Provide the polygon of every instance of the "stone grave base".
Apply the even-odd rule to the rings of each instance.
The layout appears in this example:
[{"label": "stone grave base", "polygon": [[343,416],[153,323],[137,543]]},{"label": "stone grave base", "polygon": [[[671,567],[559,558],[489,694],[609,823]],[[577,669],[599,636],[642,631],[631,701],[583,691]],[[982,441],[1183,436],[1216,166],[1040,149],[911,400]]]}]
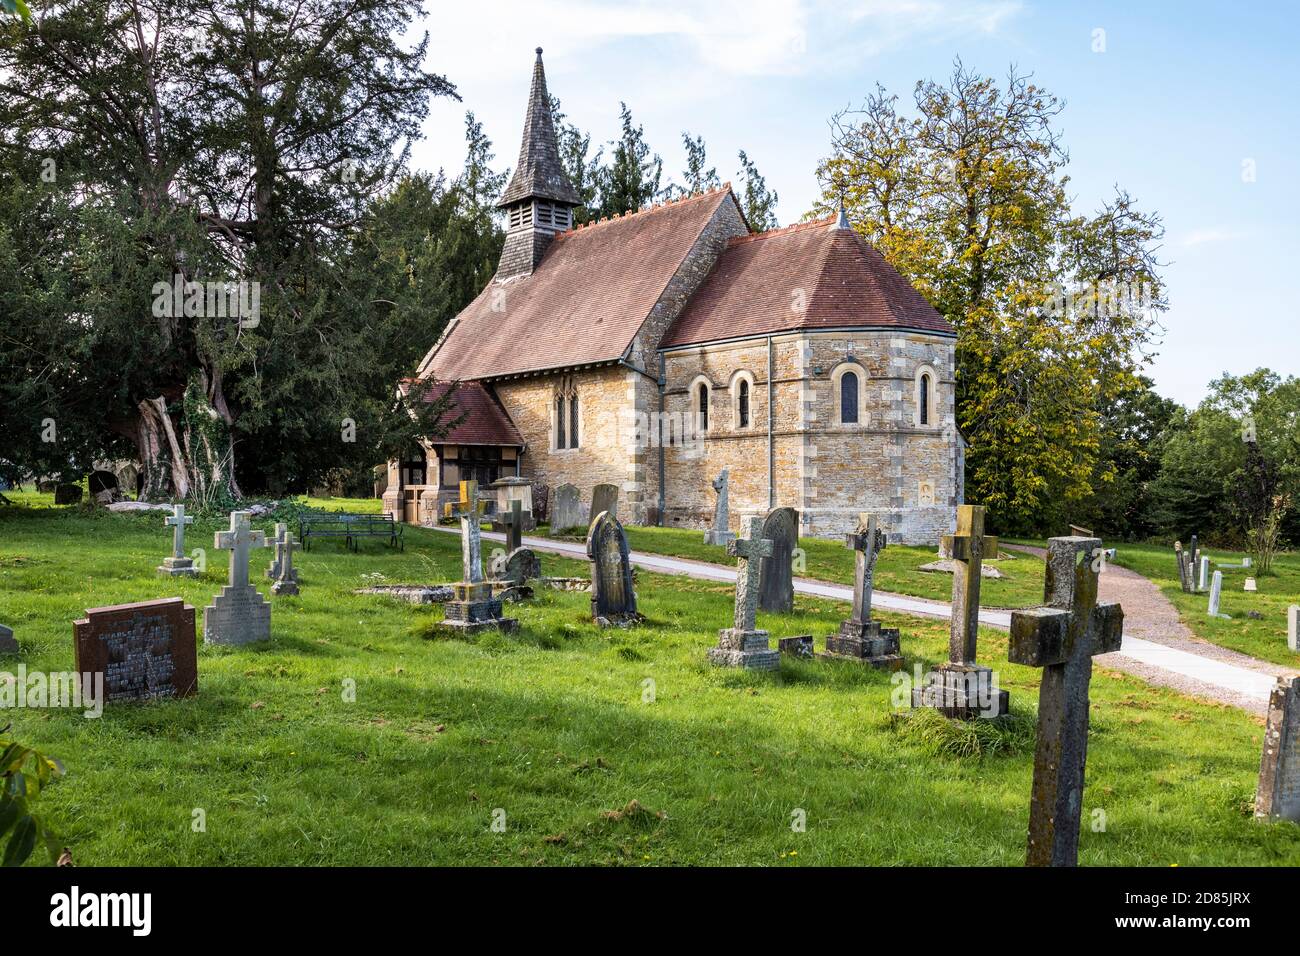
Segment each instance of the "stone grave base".
[{"label": "stone grave base", "polygon": [[448,585],[379,585],[353,590],[353,594],[371,594],[384,596],[420,605],[446,602],[453,598],[452,588]]},{"label": "stone grave base", "polygon": [[733,628],[720,630],[718,646],[709,649],[708,656],[711,663],[718,666],[738,667],[746,669],[767,670],[779,670],[780,652],[769,647],[769,632],[764,630],[738,631]]},{"label": "stone grave base", "polygon": [[852,660],[889,671],[898,670],[904,662],[900,651],[900,633],[898,629],[882,628],[878,621],[863,622],[843,621],[839,633],[827,637],[825,657]]},{"label": "stone grave base", "polygon": [[779,653],[787,654],[796,657],[811,659],[815,656],[813,635],[802,635],[779,639],[778,644]]},{"label": "stone grave base", "polygon": [[164,559],[163,564],[156,569],[160,572],[172,576],[194,576],[198,574],[198,570],[193,565],[192,559],[187,557],[183,558],[168,557]]},{"label": "stone grave base", "polygon": [[728,531],[717,531],[709,528],[705,533],[704,544],[709,545],[725,546],[736,540],[736,535]]},{"label": "stone grave base", "polygon": [[204,609],[204,642],[208,644],[240,645],[270,640],[271,605],[252,585],[237,586],[225,585],[212,604]]},{"label": "stone grave base", "polygon": [[[444,605],[445,619],[436,627],[446,633],[461,635],[491,629],[496,629],[508,633],[518,629],[517,619],[510,619],[502,617],[502,600],[495,598],[471,600],[453,600]],[[452,587],[459,589],[464,588],[476,594],[480,588],[486,589],[487,585],[477,583],[469,585],[458,584]]]},{"label": "stone grave base", "polygon": [[945,663],[936,668],[924,686],[912,688],[912,707],[936,709],[949,718],[958,719],[991,718],[1003,716],[1009,712],[1009,692],[1002,690],[992,693],[992,670],[981,665]]}]

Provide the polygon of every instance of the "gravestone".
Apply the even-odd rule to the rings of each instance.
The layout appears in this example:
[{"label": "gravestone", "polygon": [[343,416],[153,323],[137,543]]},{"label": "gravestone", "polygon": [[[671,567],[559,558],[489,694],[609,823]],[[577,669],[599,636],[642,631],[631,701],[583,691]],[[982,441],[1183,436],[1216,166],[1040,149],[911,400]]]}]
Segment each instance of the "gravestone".
[{"label": "gravestone", "polygon": [[453,600],[444,603],[444,618],[439,628],[448,633],[465,634],[493,628],[508,632],[517,629],[519,621],[502,617],[502,600],[492,597],[490,584],[484,579],[482,562],[480,525],[484,509],[479,499],[477,481],[460,482],[460,500],[452,515],[460,520],[462,540],[462,581],[453,585]]},{"label": "gravestone", "polygon": [[851,617],[841,623],[839,633],[826,637],[826,656],[856,660],[881,669],[895,670],[902,666],[899,630],[882,628],[879,622],[871,620],[871,606],[874,583],[874,568],[879,552],[886,547],[887,537],[881,529],[876,514],[859,514],[857,530],[845,536],[846,546],[855,551],[855,582]]},{"label": "gravestone", "polygon": [[1288,647],[1293,651],[1300,651],[1300,605],[1291,605],[1288,610]]},{"label": "gravestone", "polygon": [[513,552],[521,547],[524,514],[521,500],[512,500],[509,509],[500,514],[497,523],[503,529],[506,537],[506,552]]},{"label": "gravestone", "polygon": [[301,544],[295,540],[293,534],[286,529],[283,538],[276,542],[277,563],[279,567],[279,575],[272,587],[273,594],[280,595],[299,595],[297,571],[293,566],[293,551],[301,549]]},{"label": "gravestone", "polygon": [[17,641],[14,635],[12,628],[4,625],[0,625],[0,654],[17,654],[20,649]]},{"label": "gravestone", "polygon": [[618,488],[614,484],[598,484],[593,487],[591,507],[587,524],[588,528],[600,513],[607,513],[613,518],[617,519]]},{"label": "gravestone", "polygon": [[85,618],[74,622],[74,647],[75,667],[84,695],[93,699],[95,683],[92,675],[102,674],[105,703],[122,700],[145,700],[190,696],[197,692],[195,609],[179,598],[87,609]]},{"label": "gravestone", "polygon": [[593,620],[602,627],[627,625],[642,620],[637,608],[628,543],[622,526],[613,514],[601,511],[593,520],[587,538],[587,555],[591,563],[591,611]]},{"label": "gravestone", "polygon": [[1300,677],[1279,677],[1270,695],[1255,806],[1256,819],[1300,821],[1300,730],[1297,726],[1300,721]]},{"label": "gravestone", "polygon": [[558,534],[574,528],[588,526],[589,522],[585,521],[581,506],[579,489],[571,484],[562,484],[556,489],[551,510],[550,530],[552,534]]},{"label": "gravestone", "polygon": [[943,546],[954,562],[949,651],[949,662],[939,665],[927,686],[912,688],[912,706],[938,709],[951,718],[997,717],[1008,713],[1009,693],[998,689],[991,669],[977,665],[976,658],[982,561],[985,555],[997,553],[997,538],[984,535],[985,510],[983,506],[958,506],[956,533],[943,539]]},{"label": "gravestone", "polygon": [[1101,540],[1094,537],[1071,536],[1048,539],[1044,606],[1012,612],[1008,659],[1012,663],[1043,668],[1030,809],[1027,860],[1028,866],[1076,866],[1077,862],[1087,748],[1092,656],[1118,651],[1122,644],[1123,612],[1119,604],[1099,604],[1097,599]]},{"label": "gravestone", "polygon": [[767,670],[779,669],[780,664],[780,652],[770,648],[768,631],[756,629],[756,616],[760,585],[762,559],[772,554],[772,543],[762,537],[763,519],[755,516],[748,520],[746,537],[730,542],[727,546],[728,555],[738,558],[738,571],[735,598],[733,627],[720,630],[718,645],[708,650],[708,659],[715,665]]},{"label": "gravestone", "polygon": [[1226,619],[1231,619],[1228,615],[1220,613],[1220,608],[1223,580],[1223,574],[1221,570],[1216,570],[1213,575],[1208,604],[1208,616]]},{"label": "gravestone", "polygon": [[280,575],[280,561],[281,557],[280,546],[288,532],[287,523],[275,523],[274,530],[274,535],[270,544],[274,548],[272,560],[265,571],[266,577],[273,581],[278,579]]},{"label": "gravestone", "polygon": [[164,525],[173,527],[173,540],[172,555],[164,560],[157,570],[172,576],[184,575],[193,576],[198,573],[191,558],[185,554],[185,528],[194,521],[193,517],[185,514],[184,504],[176,504],[173,508],[173,514],[165,518]]},{"label": "gravestone", "polygon": [[729,470],[725,467],[712,483],[712,487],[716,495],[715,507],[712,525],[705,533],[704,542],[708,545],[725,546],[736,538],[729,530]]},{"label": "gravestone", "polygon": [[270,639],[271,606],[249,582],[249,553],[251,548],[266,546],[265,532],[251,529],[249,512],[235,511],[230,514],[230,529],[214,534],[214,548],[231,552],[228,582],[204,610],[204,642],[211,644],[240,645]]},{"label": "gravestone", "polygon": [[799,512],[792,508],[784,507],[771,510],[763,521],[761,537],[772,541],[772,554],[761,561],[761,569],[759,606],[764,612],[777,613],[792,613],[794,598],[793,573],[794,552],[798,545]]}]

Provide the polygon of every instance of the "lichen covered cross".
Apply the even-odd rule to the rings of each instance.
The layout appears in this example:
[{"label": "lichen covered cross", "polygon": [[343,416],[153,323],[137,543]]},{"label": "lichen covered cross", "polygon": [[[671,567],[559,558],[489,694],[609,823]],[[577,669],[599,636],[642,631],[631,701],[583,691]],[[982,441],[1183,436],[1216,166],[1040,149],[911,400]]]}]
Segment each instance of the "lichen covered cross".
[{"label": "lichen covered cross", "polygon": [[762,537],[763,519],[754,515],[747,520],[748,536],[728,543],[727,548],[728,555],[739,559],[735,604],[734,627],[739,631],[755,631],[757,608],[760,590],[762,558],[772,556],[774,546],[771,540]]},{"label": "lichen covered cross", "polygon": [[175,504],[173,508],[173,514],[165,518],[165,526],[173,526],[173,557],[177,559],[184,558],[184,541],[185,527],[194,521],[193,517],[185,514],[184,504]]},{"label": "lichen covered cross", "polygon": [[1101,539],[1074,536],[1048,539],[1044,606],[1012,613],[1008,659],[1013,663],[1044,668],[1040,689],[1039,718],[1031,799],[1027,863],[1032,866],[1074,866],[1077,860],[1088,730],[1089,690],[1093,656],[1121,649],[1124,613],[1118,604],[1098,604],[1098,576],[1102,553]]},{"label": "lichen covered cross", "polygon": [[873,588],[874,566],[880,551],[886,547],[887,541],[885,533],[880,530],[877,517],[873,514],[861,513],[856,531],[845,535],[846,546],[855,551],[855,583],[853,601],[852,621],[859,623],[869,623]]},{"label": "lichen covered cross", "polygon": [[266,547],[266,537],[264,531],[251,529],[251,513],[244,511],[235,511],[230,514],[230,530],[217,532],[214,536],[214,548],[231,551],[229,578],[229,584],[235,587],[249,585],[249,555],[251,547]]}]

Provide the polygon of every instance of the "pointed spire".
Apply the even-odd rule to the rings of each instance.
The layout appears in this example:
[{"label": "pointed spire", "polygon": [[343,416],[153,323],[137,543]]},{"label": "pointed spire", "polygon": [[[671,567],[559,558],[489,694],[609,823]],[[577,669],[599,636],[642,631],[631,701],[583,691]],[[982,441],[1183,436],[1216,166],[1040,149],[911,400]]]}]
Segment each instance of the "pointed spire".
[{"label": "pointed spire", "polygon": [[575,206],[580,204],[580,198],[567,176],[560,159],[542,58],[542,48],[538,46],[518,162],[510,182],[497,205],[501,208],[532,199],[540,199]]},{"label": "pointed spire", "polygon": [[849,230],[852,228],[847,217],[842,199],[838,208],[838,216],[836,222],[831,225],[828,231]]}]

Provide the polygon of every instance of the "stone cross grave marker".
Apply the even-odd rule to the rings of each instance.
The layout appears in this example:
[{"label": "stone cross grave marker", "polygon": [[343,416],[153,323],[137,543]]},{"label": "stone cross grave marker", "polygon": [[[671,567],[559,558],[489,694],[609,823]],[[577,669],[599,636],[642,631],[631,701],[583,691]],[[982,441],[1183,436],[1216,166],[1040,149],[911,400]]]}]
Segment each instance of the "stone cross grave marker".
[{"label": "stone cross grave marker", "polygon": [[270,639],[271,606],[249,582],[250,548],[267,546],[264,531],[251,529],[249,512],[235,511],[230,514],[230,529],[214,534],[214,548],[231,552],[228,582],[204,611],[204,643],[237,645]]},{"label": "stone cross grave marker", "polygon": [[794,553],[798,545],[799,512],[792,508],[784,507],[770,510],[763,522],[761,537],[772,541],[772,554],[761,561],[761,570],[759,608],[768,613],[789,613],[793,611],[794,596],[793,573]]},{"label": "stone cross grave marker", "polygon": [[1293,651],[1300,651],[1300,605],[1291,605],[1288,610],[1288,647]]},{"label": "stone cross grave marker", "polygon": [[913,707],[935,707],[949,717],[965,719],[977,716],[996,717],[1008,713],[1009,693],[996,688],[991,669],[978,665],[976,659],[982,562],[985,556],[997,554],[998,538],[984,534],[985,510],[983,506],[958,506],[956,534],[943,537],[942,547],[954,560],[954,570],[950,630],[949,661],[938,666],[933,686],[912,688]]},{"label": "stone cross grave marker", "polygon": [[879,622],[871,619],[871,606],[874,584],[874,567],[879,554],[887,546],[887,535],[880,529],[877,515],[862,513],[859,517],[856,531],[845,536],[845,546],[855,551],[855,577],[852,616],[841,623],[839,633],[827,637],[827,656],[854,659],[881,669],[894,670],[902,666],[898,629],[883,629]]},{"label": "stone cross grave marker", "polygon": [[587,555],[591,563],[591,609],[593,621],[602,627],[627,625],[642,620],[638,610],[632,575],[629,546],[622,526],[613,514],[601,512],[592,523],[587,538]]},{"label": "stone cross grave marker", "polygon": [[736,538],[735,534],[729,531],[729,469],[723,468],[717,479],[712,482],[712,487],[716,494],[713,522],[710,528],[705,531],[704,544],[725,546]]},{"label": "stone cross grave marker", "polygon": [[599,514],[606,512],[613,518],[617,518],[618,493],[618,487],[612,484],[602,483],[594,486],[592,493],[592,500],[588,523],[588,529]]},{"label": "stone cross grave marker", "polygon": [[85,618],[74,622],[74,649],[75,667],[85,699],[93,698],[95,691],[93,675],[103,674],[104,703],[122,700],[143,700],[190,696],[197,692],[195,609],[180,598],[87,609]]},{"label": "stone cross grave marker", "polygon": [[485,507],[479,499],[477,481],[470,480],[460,482],[460,500],[452,515],[460,520],[462,544],[462,581],[453,585],[453,600],[444,603],[444,618],[440,625],[442,632],[463,634],[493,628],[508,632],[517,629],[519,621],[502,617],[502,600],[492,597],[490,584],[485,581],[482,562],[481,531],[480,525]]},{"label": "stone cross grave marker", "polygon": [[1220,613],[1220,607],[1224,573],[1220,570],[1216,570],[1213,575],[1208,602],[1208,616],[1226,619],[1230,619],[1229,615]]},{"label": "stone cross grave marker", "polygon": [[506,539],[506,549],[507,553],[515,551],[521,547],[524,516],[521,500],[516,499],[511,501],[509,509],[502,512],[499,517],[499,522],[504,528]]},{"label": "stone cross grave marker", "polygon": [[581,507],[579,490],[574,484],[562,484],[556,489],[552,506],[550,528],[552,534],[559,534],[575,528],[584,526],[584,518]]},{"label": "stone cross grave marker", "polygon": [[265,571],[266,577],[273,581],[280,577],[280,569],[281,553],[280,546],[288,532],[288,527],[286,523],[280,522],[275,524],[273,537],[270,543],[274,550],[272,560]]},{"label": "stone cross grave marker", "polygon": [[770,648],[768,631],[755,629],[761,578],[761,561],[772,554],[772,542],[762,537],[763,519],[755,516],[747,520],[747,536],[727,544],[728,555],[738,558],[738,569],[735,599],[733,627],[720,630],[718,645],[708,651],[709,660],[716,665],[768,670],[779,669],[780,652]]},{"label": "stone cross grave marker", "polygon": [[1300,711],[1300,678],[1279,677],[1270,695],[1255,806],[1255,816],[1259,819],[1300,821]]},{"label": "stone cross grave marker", "polygon": [[1043,668],[1030,812],[1027,859],[1029,866],[1075,866],[1077,861],[1086,758],[1092,657],[1121,649],[1124,614],[1119,604],[1098,604],[1097,596],[1102,540],[1092,537],[1071,536],[1048,539],[1044,606],[1012,613],[1008,658],[1012,663]]},{"label": "stone cross grave marker", "polygon": [[301,549],[301,544],[295,540],[293,534],[286,529],[284,533],[284,537],[276,542],[276,562],[279,566],[279,575],[272,587],[272,592],[277,595],[299,595],[297,571],[293,566],[293,551]]},{"label": "stone cross grave marker", "polygon": [[198,573],[191,558],[185,554],[185,527],[195,521],[193,517],[185,514],[184,504],[175,504],[173,508],[173,514],[165,518],[164,524],[173,528],[173,536],[172,555],[164,560],[157,570],[172,576],[193,576]]}]

